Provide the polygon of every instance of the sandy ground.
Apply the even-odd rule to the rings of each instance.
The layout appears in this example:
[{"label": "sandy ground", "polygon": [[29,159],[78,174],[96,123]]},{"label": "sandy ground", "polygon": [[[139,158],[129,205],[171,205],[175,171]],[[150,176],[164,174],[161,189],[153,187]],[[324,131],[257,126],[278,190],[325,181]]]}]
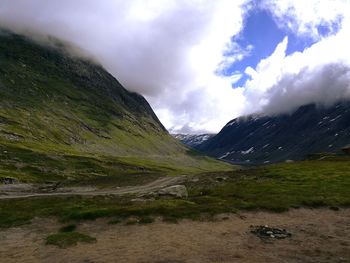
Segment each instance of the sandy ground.
[{"label": "sandy ground", "polygon": [[[45,245],[44,239],[48,234],[56,232],[62,225],[53,219],[36,219],[29,225],[0,231],[0,263],[48,262],[52,263],[61,262],[83,263],[104,262],[135,262],[144,263],[148,262],[163,263],[198,262],[256,262],[260,263],[269,262],[311,262],[320,263],[324,262],[337,263],[350,262],[350,209],[342,209],[338,212],[327,209],[299,209],[280,214],[261,212],[245,212],[238,215],[220,216],[216,222],[198,222],[184,220],[177,224],[166,223],[159,221],[146,225],[108,225],[106,219],[94,221],[83,222],[78,225],[78,231],[97,238],[97,242],[92,244],[80,244],[66,249],[62,249],[49,245]],[[292,237],[284,240],[262,240],[250,233],[250,225],[262,225],[285,228],[292,233]]]}]

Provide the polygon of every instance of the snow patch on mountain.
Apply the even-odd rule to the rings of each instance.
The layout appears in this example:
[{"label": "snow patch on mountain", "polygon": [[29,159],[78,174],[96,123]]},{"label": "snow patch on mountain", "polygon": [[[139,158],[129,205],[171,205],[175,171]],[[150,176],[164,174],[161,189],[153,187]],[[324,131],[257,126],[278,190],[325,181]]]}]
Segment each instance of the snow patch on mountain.
[{"label": "snow patch on mountain", "polygon": [[177,134],[173,134],[173,138],[174,137],[179,140],[186,145],[193,148],[199,145],[213,137],[216,134]]}]

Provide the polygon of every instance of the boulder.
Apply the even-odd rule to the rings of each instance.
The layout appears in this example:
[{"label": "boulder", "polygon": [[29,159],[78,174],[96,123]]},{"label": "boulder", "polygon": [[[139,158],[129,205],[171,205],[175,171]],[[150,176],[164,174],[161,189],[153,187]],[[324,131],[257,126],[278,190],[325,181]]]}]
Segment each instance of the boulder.
[{"label": "boulder", "polygon": [[159,196],[170,196],[180,198],[187,198],[188,196],[188,192],[186,186],[182,185],[174,185],[162,189],[158,191]]}]

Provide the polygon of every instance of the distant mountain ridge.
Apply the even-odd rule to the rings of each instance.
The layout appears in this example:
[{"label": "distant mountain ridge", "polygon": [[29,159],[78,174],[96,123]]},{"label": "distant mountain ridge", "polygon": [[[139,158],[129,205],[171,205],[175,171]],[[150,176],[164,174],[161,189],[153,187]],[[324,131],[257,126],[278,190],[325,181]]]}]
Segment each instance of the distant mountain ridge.
[{"label": "distant mountain ridge", "polygon": [[283,114],[275,116],[269,116],[253,115],[237,118],[228,122],[218,134],[210,139],[196,146],[195,148],[211,156],[231,162],[236,163],[267,163],[278,162],[288,160],[299,160],[304,158],[309,154],[323,152],[339,152],[342,147],[350,143],[350,101],[342,101],[330,107],[318,107],[313,104],[303,106],[299,108],[291,114]]},{"label": "distant mountain ridge", "polygon": [[179,140],[186,145],[192,148],[194,148],[216,135],[214,134],[173,134],[174,137]]}]

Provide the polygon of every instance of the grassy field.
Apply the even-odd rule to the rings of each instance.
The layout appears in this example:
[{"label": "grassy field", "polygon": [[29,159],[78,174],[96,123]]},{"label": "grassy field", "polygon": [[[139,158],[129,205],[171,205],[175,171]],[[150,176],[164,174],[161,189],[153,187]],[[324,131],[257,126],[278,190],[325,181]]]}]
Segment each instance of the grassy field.
[{"label": "grassy field", "polygon": [[101,197],[83,197],[37,198],[0,201],[0,227],[7,227],[28,223],[35,216],[43,217],[54,216],[65,222],[85,220],[92,220],[102,217],[108,217],[113,222],[123,222],[130,217],[138,218],[139,222],[148,221],[150,217],[162,216],[165,221],[175,222],[179,219],[186,218],[194,219],[211,218],[214,214],[244,210],[261,209],[276,212],[283,212],[290,208],[307,207],[328,207],[335,210],[350,205],[350,157],[331,157],[321,160],[310,160],[292,163],[282,163],[228,172],[204,173],[196,176],[199,181],[194,182],[193,178],[188,180],[186,184],[189,191],[189,197],[185,199],[159,199],[141,204],[130,201],[134,196],[114,197],[109,196]]},{"label": "grassy field", "polygon": [[59,152],[45,151],[41,152],[20,146],[8,145],[0,143],[0,178],[13,178],[23,183],[34,183],[59,182],[63,185],[91,185],[101,187],[119,186],[144,184],[154,180],[161,176],[166,176],[202,173],[207,171],[224,170],[229,171],[235,167],[192,152],[190,158],[180,153],[167,156],[148,156],[148,158],[132,156],[116,156],[83,154],[66,154]]}]

